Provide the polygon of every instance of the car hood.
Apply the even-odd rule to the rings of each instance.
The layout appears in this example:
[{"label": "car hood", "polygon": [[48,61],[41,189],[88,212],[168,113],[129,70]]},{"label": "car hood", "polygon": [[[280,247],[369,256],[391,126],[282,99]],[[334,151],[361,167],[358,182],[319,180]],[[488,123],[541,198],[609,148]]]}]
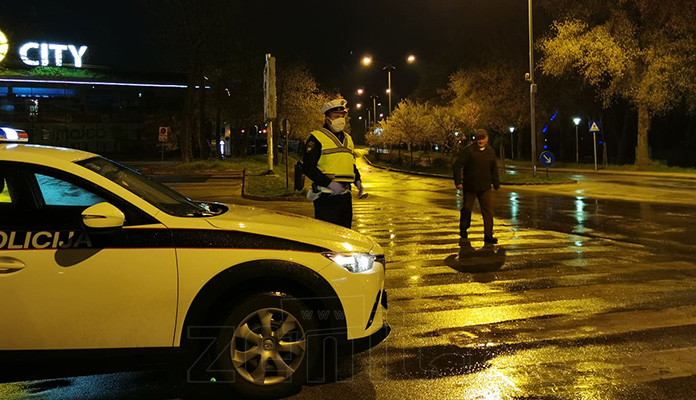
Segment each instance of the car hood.
[{"label": "car hood", "polygon": [[230,209],[222,215],[205,218],[207,222],[217,229],[238,231],[281,238],[306,243],[325,248],[332,251],[350,252],[368,252],[376,248],[376,242],[369,237],[358,232],[333,224],[294,214],[241,205],[225,204]]}]

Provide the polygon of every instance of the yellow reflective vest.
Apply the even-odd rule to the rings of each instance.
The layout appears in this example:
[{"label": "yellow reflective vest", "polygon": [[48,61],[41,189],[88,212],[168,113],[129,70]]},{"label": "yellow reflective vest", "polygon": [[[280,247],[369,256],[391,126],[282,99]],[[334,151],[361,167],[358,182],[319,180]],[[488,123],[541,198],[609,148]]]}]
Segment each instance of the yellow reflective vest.
[{"label": "yellow reflective vest", "polygon": [[318,169],[328,177],[338,182],[353,183],[355,179],[354,166],[355,159],[354,154],[354,144],[350,135],[344,132],[344,139],[342,144],[332,132],[324,128],[312,132],[312,134],[322,145],[321,155],[317,164]]}]

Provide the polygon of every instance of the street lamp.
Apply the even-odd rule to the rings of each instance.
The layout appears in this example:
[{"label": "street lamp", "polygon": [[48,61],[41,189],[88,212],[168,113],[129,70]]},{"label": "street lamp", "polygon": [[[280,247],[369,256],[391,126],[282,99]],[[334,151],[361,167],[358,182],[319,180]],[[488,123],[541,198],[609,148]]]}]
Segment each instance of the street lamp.
[{"label": "street lamp", "polygon": [[356,90],[358,91],[356,91],[358,95],[362,95],[364,93],[364,89],[360,88],[358,89]]},{"label": "street lamp", "polygon": [[581,122],[582,121],[580,117],[575,117],[574,116],[573,121],[575,125],[576,141],[576,163],[579,163],[579,150],[578,131],[578,126]]},{"label": "street lamp", "polygon": [[[391,75],[391,71],[397,68],[392,64],[385,64],[382,70],[386,70],[388,74],[388,88],[386,92],[389,97],[389,103],[388,115],[391,116],[392,104],[392,98]],[[362,63],[366,66],[372,65],[373,59],[371,56],[366,56],[362,58]],[[416,56],[411,54],[406,57],[406,62],[410,64],[416,61]]]},{"label": "street lamp", "polygon": [[514,145],[513,134],[515,130],[515,127],[510,125],[509,130],[511,138],[511,159],[514,159]]}]

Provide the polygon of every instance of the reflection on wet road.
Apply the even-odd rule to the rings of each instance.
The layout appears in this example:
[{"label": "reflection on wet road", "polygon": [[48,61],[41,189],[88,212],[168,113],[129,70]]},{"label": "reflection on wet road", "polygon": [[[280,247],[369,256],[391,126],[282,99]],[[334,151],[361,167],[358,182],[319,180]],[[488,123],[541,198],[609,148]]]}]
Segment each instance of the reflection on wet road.
[{"label": "reflection on wet road", "polygon": [[585,236],[612,239],[646,246],[655,253],[686,257],[692,259],[696,252],[696,207],[690,206],[641,203],[617,200],[592,199],[578,196],[574,198],[539,194],[539,193],[508,192],[509,204],[505,204],[504,199],[496,204],[496,214],[514,224],[537,229],[554,231]]},{"label": "reflection on wet road", "polygon": [[376,238],[386,248],[388,264],[387,285],[390,296],[390,322],[394,329],[388,341],[358,358],[352,374],[339,383],[304,389],[297,399],[330,397],[340,399],[374,391],[370,398],[545,399],[679,399],[696,397],[696,336],[691,333],[696,323],[696,266],[691,262],[694,246],[694,208],[547,195],[531,192],[503,190],[496,194],[496,234],[501,243],[493,248],[483,248],[480,216],[470,231],[474,251],[461,249],[458,237],[458,199],[450,181],[399,175],[370,170],[364,173],[373,193],[369,202],[355,202],[356,228]]}]

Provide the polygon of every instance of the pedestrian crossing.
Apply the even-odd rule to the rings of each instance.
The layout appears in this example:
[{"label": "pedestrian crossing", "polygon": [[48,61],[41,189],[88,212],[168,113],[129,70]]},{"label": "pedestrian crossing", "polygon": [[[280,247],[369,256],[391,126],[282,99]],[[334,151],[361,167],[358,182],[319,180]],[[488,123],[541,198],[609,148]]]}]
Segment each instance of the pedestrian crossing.
[{"label": "pedestrian crossing", "polygon": [[474,250],[460,255],[458,232],[459,213],[455,210],[419,207],[399,202],[380,202],[377,198],[372,202],[355,202],[354,207],[354,229],[371,236],[383,247],[387,261],[386,288],[389,294],[389,320],[393,330],[388,341],[359,358],[360,362],[369,364],[370,379],[387,394],[406,382],[415,392],[403,391],[403,398],[423,398],[414,380],[438,379],[457,388],[454,399],[517,398],[522,394],[547,399],[599,399],[628,398],[620,394],[628,389],[638,399],[680,398],[654,388],[677,379],[696,383],[696,336],[685,333],[696,326],[696,265],[686,261],[676,261],[654,254],[644,246],[607,237],[525,229],[503,220],[495,220],[495,235],[501,241],[495,246],[483,247],[483,229],[480,215],[474,215],[469,235]]}]

